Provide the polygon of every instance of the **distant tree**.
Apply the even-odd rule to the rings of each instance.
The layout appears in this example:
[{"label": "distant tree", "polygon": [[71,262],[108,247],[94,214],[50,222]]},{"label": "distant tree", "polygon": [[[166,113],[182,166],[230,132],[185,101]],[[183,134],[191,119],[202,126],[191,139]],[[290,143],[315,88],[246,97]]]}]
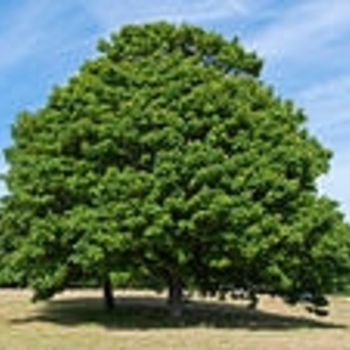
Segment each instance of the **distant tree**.
[{"label": "distant tree", "polygon": [[258,78],[263,62],[253,53],[247,53],[236,39],[229,41],[217,34],[189,25],[175,26],[162,22],[125,28],[99,44],[100,56],[84,64],[65,86],[54,88],[45,106],[33,113],[22,112],[12,129],[13,145],[4,152],[10,168],[6,177],[9,193],[3,201],[2,244],[6,275],[25,280],[34,290],[36,299],[49,298],[73,283],[93,278],[103,286],[107,308],[113,308],[112,284],[127,280],[145,280],[158,287],[167,287],[174,314],[181,313],[183,289],[194,289],[213,294],[232,288],[243,288],[250,291],[253,302],[258,291],[276,294],[294,302],[307,291],[316,305],[349,271],[350,231],[335,203],[317,194],[316,179],[327,171],[331,154],[306,130],[304,113],[287,100],[283,100]]}]

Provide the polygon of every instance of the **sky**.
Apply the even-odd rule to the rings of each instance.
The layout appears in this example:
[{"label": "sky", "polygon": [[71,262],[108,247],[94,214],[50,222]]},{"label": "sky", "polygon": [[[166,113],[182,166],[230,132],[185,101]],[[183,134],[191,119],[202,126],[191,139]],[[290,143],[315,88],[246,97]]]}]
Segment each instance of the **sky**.
[{"label": "sky", "polygon": [[[175,23],[190,23],[219,32],[229,39],[237,35],[247,49],[256,51],[264,61],[262,77],[266,83],[274,87],[276,94],[294,101],[297,107],[303,108],[308,118],[307,128],[334,154],[329,172],[319,180],[319,191],[338,201],[341,209],[350,222],[350,141],[350,1],[346,0],[192,0],[130,0],[126,1],[106,0],[21,0],[11,1],[0,1],[0,151],[8,147],[11,143],[11,125],[15,122],[17,113],[24,110],[34,111],[44,105],[53,86],[64,84],[69,77],[77,71],[84,60],[96,56],[96,43],[99,38],[107,38],[112,31],[117,31],[125,24],[165,20]],[[1,151],[0,172],[5,173],[7,168]],[[0,195],[5,193],[5,185],[0,181]]]}]

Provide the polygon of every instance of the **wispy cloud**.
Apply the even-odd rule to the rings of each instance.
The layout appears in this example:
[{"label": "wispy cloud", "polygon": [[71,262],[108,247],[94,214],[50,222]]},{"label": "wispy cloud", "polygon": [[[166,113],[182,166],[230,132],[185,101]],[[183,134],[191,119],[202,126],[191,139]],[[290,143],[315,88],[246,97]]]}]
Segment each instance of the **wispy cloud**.
[{"label": "wispy cloud", "polygon": [[195,1],[177,0],[157,0],[150,2],[146,0],[130,0],[127,2],[119,2],[118,4],[113,0],[101,0],[98,2],[85,1],[81,0],[81,4],[85,7],[100,24],[104,28],[109,30],[126,23],[160,20],[162,19],[174,22],[190,21],[191,22],[200,22],[221,19],[244,14],[248,11],[247,2],[242,0],[223,0],[218,3],[216,0]]},{"label": "wispy cloud", "polygon": [[350,54],[349,38],[350,34],[350,2],[341,0],[323,0],[287,1],[276,7],[276,1],[272,1],[272,8],[267,6],[268,0],[260,8],[267,21],[263,22],[261,27],[250,36],[249,46],[258,51],[266,59],[267,67],[266,75],[277,90],[281,87],[284,92],[306,111],[309,118],[309,126],[312,132],[324,143],[334,151],[334,156],[329,174],[323,177],[320,182],[321,191],[341,202],[341,207],[350,221],[350,192],[348,188],[348,180],[350,176],[350,141],[349,137],[350,123],[350,82],[348,58]]},{"label": "wispy cloud", "polygon": [[313,123],[316,130],[329,130],[330,127],[335,128],[342,128],[346,124],[350,124],[350,76],[346,77],[338,77],[329,81],[315,84],[300,93],[297,97],[298,101],[314,116]]},{"label": "wispy cloud", "polygon": [[[1,175],[6,173],[8,168],[7,166],[1,158],[2,158],[0,155],[0,173]],[[5,195],[7,191],[5,182],[2,180],[0,180],[0,198],[4,195]]]},{"label": "wispy cloud", "polygon": [[348,36],[350,32],[350,2],[341,0],[334,0],[331,2],[327,0],[312,1],[312,0],[292,3],[284,9],[280,7],[278,12],[266,28],[265,28],[252,39],[251,45],[260,51],[269,59],[292,59],[294,63],[298,60],[306,60],[309,62],[316,59],[319,59],[318,54],[321,50],[323,55],[331,55],[335,47],[342,46],[341,39],[348,40]]},{"label": "wispy cloud", "polygon": [[[13,25],[9,26],[6,31],[2,31],[0,35],[0,51],[2,54],[0,57],[0,72],[19,61],[35,50],[36,45],[41,39],[44,33],[40,29],[40,25],[38,25],[40,18],[43,14],[45,6],[44,1],[34,1],[21,8],[21,10],[11,14],[7,22]],[[34,26],[38,30],[33,30]]]},{"label": "wispy cloud", "polygon": [[330,195],[331,197],[336,199],[340,204],[340,208],[347,217],[348,222],[350,222],[350,191],[347,190],[349,186],[348,186],[350,170],[350,150],[349,150],[341,155],[337,155],[333,158],[332,163],[331,171],[327,175],[322,177],[319,182],[319,187],[322,194]]},{"label": "wispy cloud", "polygon": [[[7,13],[6,25],[6,30],[0,30],[0,52],[4,53],[0,56],[0,73],[7,71],[16,65],[23,62],[26,58],[34,59],[38,58],[41,62],[45,56],[52,57],[55,53],[60,55],[63,51],[67,53],[67,47],[72,50],[78,50],[87,43],[89,38],[85,37],[81,43],[77,32],[82,31],[84,26],[89,26],[85,14],[77,10],[78,8],[75,2],[55,2],[48,0],[41,0],[31,1],[23,1],[23,6],[18,6],[13,10]],[[70,19],[66,23],[65,18],[69,13]],[[76,13],[72,17],[71,13]]]},{"label": "wispy cloud", "polygon": [[[136,23],[163,19],[173,22],[190,22],[221,29],[229,36],[239,34],[247,45],[265,58],[267,66],[264,74],[269,82],[303,107],[310,118],[310,126],[317,136],[336,152],[330,174],[321,181],[321,189],[341,201],[350,219],[350,193],[347,189],[347,182],[350,177],[350,141],[348,137],[350,126],[350,81],[349,69],[350,45],[350,0],[306,0],[302,1],[252,0],[156,0],[152,1],[140,0],[117,1],[113,0],[86,1],[22,0],[9,9],[2,7],[0,30],[0,57],[1,93],[4,97],[0,104],[3,115],[14,115],[15,101],[36,103],[38,96],[46,95],[49,85],[65,79],[93,49],[96,39],[127,23]],[[0,123],[0,148],[9,142],[6,131],[12,119],[1,118]],[[0,155],[0,172],[6,165]],[[5,73],[16,72],[16,80]],[[35,84],[37,94],[29,94]],[[42,83],[39,88],[38,71],[42,74],[40,78]],[[4,188],[0,181],[0,195]]]}]

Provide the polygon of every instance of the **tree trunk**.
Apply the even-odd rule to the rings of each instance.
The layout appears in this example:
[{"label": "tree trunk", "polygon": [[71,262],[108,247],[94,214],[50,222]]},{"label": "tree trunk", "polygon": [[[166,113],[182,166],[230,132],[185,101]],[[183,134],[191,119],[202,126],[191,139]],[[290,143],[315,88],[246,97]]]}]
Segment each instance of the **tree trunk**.
[{"label": "tree trunk", "polygon": [[259,300],[256,294],[253,290],[250,290],[249,293],[249,297],[250,303],[249,301],[248,308],[250,309],[254,309],[254,311],[257,307]]},{"label": "tree trunk", "polygon": [[168,283],[168,303],[170,307],[170,312],[172,317],[177,318],[181,318],[183,310],[183,284],[180,278],[174,277],[175,276],[170,276]]},{"label": "tree trunk", "polygon": [[112,285],[111,280],[108,274],[107,274],[105,278],[103,286],[104,304],[107,311],[111,311],[114,309],[115,305]]}]

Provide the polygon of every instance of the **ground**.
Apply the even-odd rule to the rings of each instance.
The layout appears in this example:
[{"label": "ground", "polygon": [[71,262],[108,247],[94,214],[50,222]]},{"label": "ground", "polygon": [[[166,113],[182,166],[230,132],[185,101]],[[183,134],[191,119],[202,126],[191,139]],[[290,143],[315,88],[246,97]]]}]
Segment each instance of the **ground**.
[{"label": "ground", "polygon": [[117,306],[115,312],[107,315],[103,310],[99,291],[87,290],[68,291],[57,296],[49,303],[31,304],[30,299],[30,292],[25,290],[0,290],[0,350],[78,350],[82,349],[107,350],[168,350],[217,350],[221,349],[254,350],[294,349],[311,350],[335,350],[350,349],[350,299],[343,297],[332,297],[329,316],[320,318],[306,312],[303,306],[294,307],[286,306],[277,298],[263,297],[257,311],[247,310],[241,302],[221,302],[199,299],[186,305],[184,321],[178,322],[171,321],[167,316],[166,306],[162,296],[148,292],[117,292]]}]

